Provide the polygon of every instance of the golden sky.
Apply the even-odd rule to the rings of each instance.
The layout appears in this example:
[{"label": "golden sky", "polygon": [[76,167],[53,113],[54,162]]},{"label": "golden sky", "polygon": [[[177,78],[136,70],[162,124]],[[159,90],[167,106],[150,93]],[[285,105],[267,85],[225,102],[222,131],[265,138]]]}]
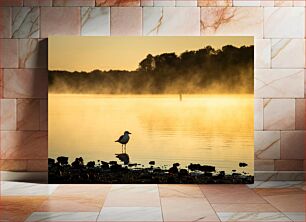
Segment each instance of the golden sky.
[{"label": "golden sky", "polygon": [[49,37],[48,44],[48,70],[86,71],[89,72],[96,69],[105,70],[133,70],[137,69],[139,62],[149,54],[155,55],[174,52],[178,55],[187,50],[197,50],[206,46],[210,45],[216,49],[226,45],[233,45],[239,47],[243,45],[253,45],[253,37],[248,36],[232,37],[215,37],[217,36],[209,37],[205,36],[195,37],[188,36],[176,37],[165,36],[161,37],[129,37],[125,36],[99,37],[87,37],[65,36],[55,36]]}]

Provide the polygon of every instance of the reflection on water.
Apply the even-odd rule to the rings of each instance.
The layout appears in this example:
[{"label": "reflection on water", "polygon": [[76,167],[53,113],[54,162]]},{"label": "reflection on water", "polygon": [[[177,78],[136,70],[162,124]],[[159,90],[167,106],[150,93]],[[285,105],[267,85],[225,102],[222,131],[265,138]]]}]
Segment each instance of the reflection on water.
[{"label": "reflection on water", "polygon": [[118,153],[120,154],[115,154],[116,158],[117,158],[126,165],[128,165],[130,163],[130,159],[128,154],[126,153]]},{"label": "reflection on water", "polygon": [[[129,153],[130,162],[142,164],[148,166],[150,161],[155,161],[157,166],[170,166],[174,163],[179,162],[182,169],[191,163],[196,163],[216,166],[216,170],[230,172],[235,168],[239,172],[243,171],[253,174],[253,95],[182,95],[181,99],[179,95],[133,95],[129,96],[115,95],[81,95],[59,94],[49,94],[49,157],[68,156],[71,162],[75,157],[82,156],[86,162],[90,160],[101,160],[108,161],[117,160],[115,154],[121,153],[121,144],[113,142],[126,130],[132,133],[131,138],[127,146],[127,153]],[[247,162],[248,166],[239,171],[239,162]]]}]

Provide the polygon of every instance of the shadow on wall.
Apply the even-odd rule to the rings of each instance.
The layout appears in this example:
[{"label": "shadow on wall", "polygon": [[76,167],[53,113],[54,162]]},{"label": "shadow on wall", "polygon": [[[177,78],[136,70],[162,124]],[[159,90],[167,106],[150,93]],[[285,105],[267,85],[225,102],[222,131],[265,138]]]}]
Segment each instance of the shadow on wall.
[{"label": "shadow on wall", "polygon": [[[7,74],[11,76],[5,86],[12,90],[6,90],[7,98],[17,98],[17,104],[23,100],[18,101],[18,98],[26,98],[24,104],[19,104],[21,108],[17,110],[17,132],[13,134],[5,134],[3,139],[6,140],[4,159],[26,160],[26,172],[14,172],[16,166],[14,161],[9,161],[10,164],[3,170],[9,170],[1,173],[1,180],[48,183],[48,167],[47,163],[48,157],[47,119],[48,115],[47,106],[48,80],[47,59],[48,39],[39,40],[33,48],[33,41],[37,40],[28,39],[24,47],[26,47],[26,53],[22,54],[24,61],[19,60],[19,69]],[[33,129],[32,126],[33,121],[37,123]],[[18,52],[21,54],[21,50]]]}]

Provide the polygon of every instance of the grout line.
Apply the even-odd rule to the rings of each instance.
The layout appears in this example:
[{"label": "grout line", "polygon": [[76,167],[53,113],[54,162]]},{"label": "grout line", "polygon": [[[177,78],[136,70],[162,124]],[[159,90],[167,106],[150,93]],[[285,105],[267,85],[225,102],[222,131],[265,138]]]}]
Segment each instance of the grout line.
[{"label": "grout line", "polygon": [[113,184],[110,184],[109,190],[108,190],[107,194],[106,194],[102,205],[100,210],[96,219],[97,222],[98,220],[98,219],[100,216],[102,210],[106,201],[107,197],[111,191]]},{"label": "grout line", "polygon": [[41,21],[42,13],[41,7],[39,5],[39,19],[38,24],[39,28],[38,26],[39,30],[38,33],[39,31],[38,35],[40,39],[41,37],[41,29],[42,25]]},{"label": "grout line", "polygon": [[[260,197],[273,207],[278,211],[276,212],[279,212],[280,213],[291,221],[292,221],[289,217],[284,214],[279,208],[274,205],[261,195],[259,194],[258,194]],[[275,189],[273,188],[262,188],[265,189]]]},{"label": "grout line", "polygon": [[221,222],[222,221],[218,214],[212,205],[212,204],[208,198],[206,196],[200,187],[199,183],[198,185],[197,185],[201,192],[203,196],[207,201],[215,213],[215,214],[219,220]]},{"label": "grout line", "polygon": [[164,218],[162,206],[160,193],[160,189],[159,185],[161,184],[157,184],[158,194],[160,203],[160,207],[162,219],[162,221],[165,221]]},{"label": "grout line", "polygon": [[[262,103],[260,104],[262,108],[262,131],[266,130],[265,129],[265,121],[264,123],[265,117],[265,113],[264,115],[265,110],[264,99],[262,98],[260,102]],[[254,93],[255,95],[255,91],[254,89]],[[255,113],[254,114],[255,116]],[[255,144],[255,141],[254,142]]]}]

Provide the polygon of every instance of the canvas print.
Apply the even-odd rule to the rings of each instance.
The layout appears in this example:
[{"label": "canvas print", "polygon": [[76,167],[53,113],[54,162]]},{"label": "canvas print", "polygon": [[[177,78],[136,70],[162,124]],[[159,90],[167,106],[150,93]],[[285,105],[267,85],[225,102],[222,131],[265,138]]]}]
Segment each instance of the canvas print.
[{"label": "canvas print", "polygon": [[48,47],[49,88],[48,109],[49,183],[168,183],[188,184],[197,183],[254,183],[254,137],[254,52],[253,37],[246,36],[208,37],[170,37],[85,37],[55,36],[49,38]]}]

